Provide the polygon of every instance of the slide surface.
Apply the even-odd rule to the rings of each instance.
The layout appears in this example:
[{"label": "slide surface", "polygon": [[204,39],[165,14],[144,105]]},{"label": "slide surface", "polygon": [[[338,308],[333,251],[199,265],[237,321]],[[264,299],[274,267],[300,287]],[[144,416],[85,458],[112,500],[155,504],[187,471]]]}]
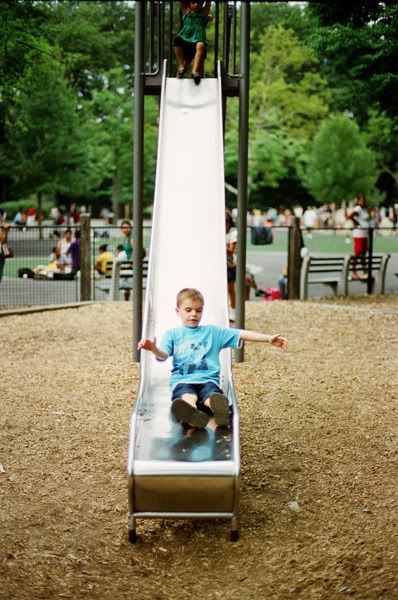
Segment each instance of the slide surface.
[{"label": "slide surface", "polygon": [[[198,87],[189,79],[163,78],[155,196],[143,330],[143,337],[156,337],[158,343],[166,329],[179,326],[180,321],[175,312],[176,295],[183,287],[196,287],[204,294],[205,302],[202,324],[215,324],[228,327],[225,233],[225,206],[221,92],[220,79],[203,79]],[[235,402],[231,371],[231,350],[223,350],[220,356],[222,364],[221,385],[233,408],[233,426],[229,435],[222,435],[210,429],[199,430],[190,438],[186,437],[180,424],[175,421],[170,412],[170,391],[168,383],[172,359],[160,363],[150,352],[141,351],[140,382],[136,404],[131,418],[128,462],[130,514],[177,514],[181,516],[205,512],[211,517],[220,512],[232,517],[237,501],[237,480],[239,476],[239,418]]]}]

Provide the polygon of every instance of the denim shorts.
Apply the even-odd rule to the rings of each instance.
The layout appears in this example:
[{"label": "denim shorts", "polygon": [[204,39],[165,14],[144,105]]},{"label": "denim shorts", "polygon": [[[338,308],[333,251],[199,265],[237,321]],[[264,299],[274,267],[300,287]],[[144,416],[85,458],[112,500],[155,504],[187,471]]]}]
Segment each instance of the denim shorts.
[{"label": "denim shorts", "polygon": [[178,398],[187,393],[195,395],[198,399],[198,403],[202,404],[210,395],[215,392],[219,393],[223,393],[219,386],[213,382],[209,382],[202,383],[181,383],[176,385],[172,391],[172,395],[171,400],[173,401]]}]

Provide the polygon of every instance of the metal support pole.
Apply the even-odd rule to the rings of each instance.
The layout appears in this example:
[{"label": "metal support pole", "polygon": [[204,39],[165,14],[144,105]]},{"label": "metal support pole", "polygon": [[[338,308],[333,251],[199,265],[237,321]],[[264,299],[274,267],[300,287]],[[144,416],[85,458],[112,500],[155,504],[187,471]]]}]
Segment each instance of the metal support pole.
[{"label": "metal support pole", "polygon": [[370,227],[368,234],[368,269],[367,290],[367,294],[370,295],[372,294],[373,286],[372,263],[373,261],[373,239],[374,229]]},{"label": "metal support pole", "polygon": [[134,271],[132,300],[133,318],[132,349],[133,361],[139,362],[139,352],[136,347],[141,336],[142,324],[142,265],[143,243],[143,174],[144,152],[144,61],[145,35],[145,16],[146,2],[135,2],[135,47],[134,80],[134,157],[133,210],[134,239],[133,252]]},{"label": "metal support pole", "polygon": [[300,219],[297,217],[291,217],[291,224],[289,228],[288,251],[288,299],[300,299],[300,281],[301,259],[301,240]]},{"label": "metal support pole", "polygon": [[[242,76],[239,89],[239,154],[238,177],[238,227],[237,250],[236,297],[237,301],[236,308],[236,327],[243,329],[245,324],[245,294],[246,262],[246,239],[247,217],[248,179],[248,126],[249,104],[250,48],[250,3],[241,3],[240,61],[240,69]],[[244,348],[243,346],[235,352],[236,362],[244,362]]]},{"label": "metal support pole", "polygon": [[80,215],[80,296],[80,301],[91,301],[91,247],[90,224],[90,216],[87,212]]}]

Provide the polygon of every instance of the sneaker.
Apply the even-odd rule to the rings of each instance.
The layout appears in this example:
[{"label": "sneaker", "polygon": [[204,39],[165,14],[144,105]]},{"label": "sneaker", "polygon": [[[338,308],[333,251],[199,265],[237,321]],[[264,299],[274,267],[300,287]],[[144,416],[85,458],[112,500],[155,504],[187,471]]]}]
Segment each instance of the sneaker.
[{"label": "sneaker", "polygon": [[204,428],[207,426],[209,419],[208,415],[198,410],[190,404],[181,398],[177,398],[177,399],[173,401],[171,408],[172,413],[178,421],[185,423],[189,423],[192,427]]},{"label": "sneaker", "polygon": [[216,426],[229,427],[230,415],[228,398],[224,394],[218,393],[212,393],[209,398],[210,403],[210,407],[214,415]]},{"label": "sneaker", "polygon": [[235,322],[236,315],[235,310],[236,309],[230,308],[229,311],[229,320],[233,322]]}]

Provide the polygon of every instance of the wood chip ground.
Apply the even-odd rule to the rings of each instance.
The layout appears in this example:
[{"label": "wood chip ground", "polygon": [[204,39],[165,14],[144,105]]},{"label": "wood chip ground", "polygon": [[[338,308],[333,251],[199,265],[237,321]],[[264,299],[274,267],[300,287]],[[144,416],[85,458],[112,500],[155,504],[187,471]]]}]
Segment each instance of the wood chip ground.
[{"label": "wood chip ground", "polygon": [[356,598],[361,600],[398,599],[398,296],[342,299],[332,302],[247,302],[247,328],[287,335],[291,347],[287,353],[267,345],[247,344],[244,363],[234,365],[234,378],[241,416],[242,471],[241,536],[236,543],[230,542],[228,521],[139,520],[137,545],[127,542],[126,458],[129,420],[138,380],[138,369],[131,359],[131,309],[127,303],[107,303],[66,310],[1,318],[0,451],[0,599],[39,599],[164,600],[190,597],[194,599],[325,599]]}]

